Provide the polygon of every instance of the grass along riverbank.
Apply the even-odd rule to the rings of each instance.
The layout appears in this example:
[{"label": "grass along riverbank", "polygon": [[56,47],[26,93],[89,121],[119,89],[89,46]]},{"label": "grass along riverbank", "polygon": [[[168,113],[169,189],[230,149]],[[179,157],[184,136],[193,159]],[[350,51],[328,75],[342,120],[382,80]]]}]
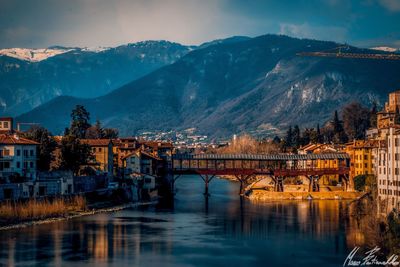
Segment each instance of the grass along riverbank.
[{"label": "grass along riverbank", "polygon": [[63,216],[59,216],[51,217],[16,223],[0,226],[0,231],[10,230],[13,229],[17,229],[31,226],[36,225],[44,224],[73,219],[79,217],[88,216],[100,213],[114,212],[125,209],[138,207],[139,206],[143,206],[155,204],[154,202],[138,202],[134,203],[128,203],[115,206],[94,209],[90,210],[71,213],[67,215]]},{"label": "grass along riverbank", "polygon": [[28,221],[44,219],[52,217],[61,217],[69,215],[75,212],[81,212],[87,209],[86,199],[82,196],[75,196],[67,198],[39,199],[33,199],[26,201],[8,201],[0,204],[0,225],[6,225]]}]

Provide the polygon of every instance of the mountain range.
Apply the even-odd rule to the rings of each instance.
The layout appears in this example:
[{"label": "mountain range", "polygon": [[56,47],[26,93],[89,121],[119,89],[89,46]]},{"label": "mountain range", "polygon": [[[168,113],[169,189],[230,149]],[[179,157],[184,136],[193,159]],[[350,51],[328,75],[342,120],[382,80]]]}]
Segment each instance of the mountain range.
[{"label": "mountain range", "polygon": [[72,48],[56,46],[45,49],[25,49],[17,48],[0,50],[0,114],[15,116],[28,111],[58,96],[65,95],[87,98],[101,96],[123,85],[147,74],[161,67],[173,63],[194,48],[165,41],[147,41],[120,46],[113,48]]},{"label": "mountain range", "polygon": [[[289,125],[298,124],[304,127],[315,127],[317,123],[323,124],[331,117],[333,112],[351,101],[358,101],[370,107],[374,101],[380,106],[385,102],[388,93],[397,89],[400,84],[400,62],[368,59],[356,59],[309,57],[301,57],[296,54],[302,52],[331,50],[342,45],[332,42],[294,38],[278,35],[265,35],[253,38],[240,37],[214,41],[195,48],[179,46],[182,51],[173,63],[162,66],[137,79],[133,77],[130,82],[104,95],[91,98],[68,96],[59,96],[18,117],[18,121],[39,123],[56,133],[60,133],[69,123],[69,114],[76,104],[84,105],[91,114],[92,119],[100,119],[106,127],[117,127],[122,135],[129,135],[146,130],[161,131],[194,128],[200,133],[216,137],[227,137],[233,134],[246,132],[261,136],[270,135],[283,130]],[[348,47],[346,52],[363,53],[385,53],[354,47]],[[67,55],[72,52],[52,57],[54,59]]]}]

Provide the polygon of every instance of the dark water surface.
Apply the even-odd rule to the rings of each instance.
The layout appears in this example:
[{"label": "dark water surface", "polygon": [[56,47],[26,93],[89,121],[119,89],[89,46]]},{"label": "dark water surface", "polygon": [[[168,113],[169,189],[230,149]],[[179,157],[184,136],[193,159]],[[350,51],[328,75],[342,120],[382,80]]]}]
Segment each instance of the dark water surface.
[{"label": "dark water surface", "polygon": [[207,204],[203,195],[203,182],[199,177],[193,176],[180,177],[176,184],[178,190],[173,207],[145,207],[79,218],[73,220],[35,226],[17,230],[0,232],[0,266],[175,266],[342,266],[345,259],[354,246],[363,242],[365,237],[357,228],[357,224],[346,202],[336,201],[290,201],[259,204],[239,199],[238,194],[238,184],[230,181],[215,179],[210,184],[211,196]]}]

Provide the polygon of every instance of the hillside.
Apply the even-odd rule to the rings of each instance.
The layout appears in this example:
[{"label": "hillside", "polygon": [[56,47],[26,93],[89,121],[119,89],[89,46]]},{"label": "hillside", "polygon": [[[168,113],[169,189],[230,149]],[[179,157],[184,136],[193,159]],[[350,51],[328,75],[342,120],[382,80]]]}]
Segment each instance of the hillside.
[{"label": "hillside", "polygon": [[[272,128],[285,129],[288,124],[301,124],[305,126],[314,126],[327,120],[334,110],[355,99],[369,105],[374,101],[381,105],[386,98],[387,93],[396,89],[400,84],[400,76],[396,75],[400,69],[400,62],[387,61],[327,58],[309,58],[296,56],[297,52],[326,50],[339,46],[336,43],[312,40],[290,38],[285,36],[267,35],[231,43],[226,42],[207,45],[205,48],[194,50],[172,64],[161,68],[104,96],[90,99],[82,99],[70,97],[59,97],[19,117],[18,120],[39,122],[57,133],[68,126],[70,110],[77,104],[85,105],[94,118],[101,119],[108,127],[118,127],[123,135],[133,134],[140,130],[158,130],[181,129],[196,127],[199,132],[216,137],[227,137],[234,133],[249,132],[260,135],[268,134]],[[367,52],[369,51],[351,47],[351,52]]]},{"label": "hillside", "polygon": [[52,47],[48,49],[25,49],[17,48],[0,50],[0,116],[9,115],[17,115],[30,110],[58,96],[64,95],[88,98],[101,96],[123,85],[147,74],[165,65],[170,65],[188,52],[193,48],[165,41],[147,41],[145,42],[135,43],[112,48],[103,48],[99,49]]}]

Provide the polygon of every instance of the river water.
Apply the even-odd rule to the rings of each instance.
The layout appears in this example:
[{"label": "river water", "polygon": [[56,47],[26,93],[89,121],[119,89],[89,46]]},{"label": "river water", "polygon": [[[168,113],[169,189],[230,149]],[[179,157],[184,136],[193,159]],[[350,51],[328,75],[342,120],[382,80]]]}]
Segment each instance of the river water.
[{"label": "river water", "polygon": [[151,266],[342,266],[349,252],[357,245],[363,244],[365,236],[358,228],[358,224],[346,202],[336,201],[291,201],[264,203],[254,203],[238,197],[238,184],[227,180],[214,179],[210,184],[210,196],[207,204],[203,195],[204,185],[202,180],[195,176],[183,176],[176,183],[177,193],[173,205],[150,206],[78,218],[72,220],[34,226],[16,230],[0,232],[0,266]]}]

